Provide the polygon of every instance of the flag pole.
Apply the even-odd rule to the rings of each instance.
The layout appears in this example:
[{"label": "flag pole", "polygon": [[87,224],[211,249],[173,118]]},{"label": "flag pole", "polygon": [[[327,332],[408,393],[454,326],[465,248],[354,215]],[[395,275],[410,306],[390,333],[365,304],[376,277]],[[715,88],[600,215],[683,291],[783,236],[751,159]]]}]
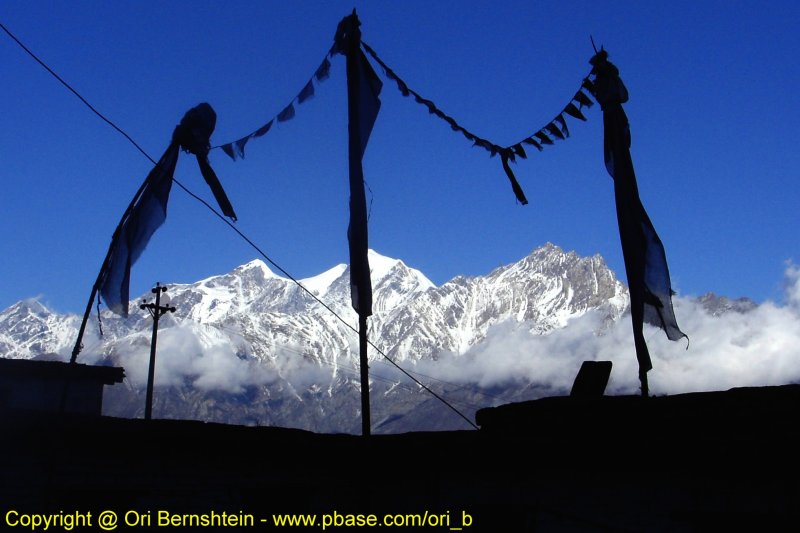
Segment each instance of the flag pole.
[{"label": "flag pole", "polygon": [[361,404],[362,418],[362,435],[366,437],[371,436],[371,414],[369,392],[369,373],[367,353],[368,342],[367,335],[367,317],[363,314],[359,316],[359,337],[360,359]]},{"label": "flag pole", "polygon": [[[360,210],[366,208],[363,178],[361,137],[360,96],[360,84],[357,54],[360,49],[360,37],[359,22],[354,8],[351,18],[346,44],[346,57],[349,133],[350,199],[351,221],[349,230],[351,253],[351,277],[359,277],[364,272],[354,272],[354,266],[359,260],[353,261],[353,253],[354,243],[358,249],[357,254],[361,253],[361,244],[366,244],[367,232],[366,220],[354,224],[354,218],[361,218]],[[367,319],[370,309],[363,309],[363,302],[358,301],[359,327],[359,348],[362,430],[362,436],[367,437],[371,435],[370,401],[369,394],[369,375],[367,352]],[[356,289],[359,296],[358,300],[363,300],[363,291]],[[369,276],[369,267],[367,266],[367,276]],[[355,210],[356,216],[352,216]]]},{"label": "flag pole", "polygon": [[366,61],[361,51],[361,34],[359,28],[360,23],[354,9],[351,15],[342,20],[336,34],[336,47],[346,58],[348,105],[349,176],[350,194],[349,204],[350,214],[348,233],[350,260],[351,292],[352,306],[359,316],[359,351],[362,427],[362,435],[367,438],[371,433],[369,386],[367,319],[372,313],[372,293],[368,255],[368,226],[362,162],[365,147],[380,105],[377,95],[369,85],[371,81],[364,65]]},{"label": "flag pole", "polygon": [[631,319],[641,387],[641,397],[649,397],[648,372],[653,366],[642,328],[645,322],[662,328],[669,339],[674,341],[686,336],[677,325],[672,303],[672,290],[664,247],[641,201],[630,151],[631,137],[628,119],[622,105],[628,101],[628,91],[620,78],[618,69],[609,61],[607,52],[602,48],[590,60],[596,78],[591,89],[603,112],[604,132],[604,159],[607,171],[614,180],[614,192],[620,238],[629,290]]}]

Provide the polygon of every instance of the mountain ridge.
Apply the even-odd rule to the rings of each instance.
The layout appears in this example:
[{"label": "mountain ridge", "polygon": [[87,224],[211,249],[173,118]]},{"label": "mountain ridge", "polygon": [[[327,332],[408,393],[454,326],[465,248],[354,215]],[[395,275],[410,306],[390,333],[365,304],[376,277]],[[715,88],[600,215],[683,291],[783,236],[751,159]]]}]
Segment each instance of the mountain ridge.
[{"label": "mountain ridge", "polygon": [[[258,259],[227,272],[188,284],[167,285],[176,313],[162,318],[156,372],[155,416],[259,424],[285,425],[325,431],[358,431],[358,341],[353,331],[292,281],[278,275]],[[627,290],[599,255],[584,258],[548,242],[515,263],[498,267],[484,276],[456,277],[439,286],[402,261],[370,251],[375,311],[369,322],[369,337],[382,352],[413,372],[427,369],[431,361],[446,358],[455,362],[484,344],[491,333],[507,323],[536,337],[565,327],[569,322],[591,311],[602,317],[599,328],[618,320],[628,308]],[[97,319],[93,316],[79,361],[125,366],[127,383],[108,390],[107,415],[140,417],[152,320],[134,300],[127,320],[104,310],[101,314],[105,337],[97,337]],[[0,349],[4,356],[31,358],[55,353],[67,358],[80,319],[75,315],[58,315],[36,300],[28,300],[0,312]],[[389,431],[447,428],[453,422],[442,422],[438,404],[419,395],[419,387],[384,365],[383,356],[371,347],[369,357],[376,426]],[[358,323],[350,304],[349,268],[343,264],[299,281],[351,326]],[[440,386],[453,389],[459,400],[473,408],[493,402],[492,391],[461,388],[443,381]],[[505,399],[542,395],[539,386],[515,384],[512,390],[495,395]],[[706,297],[706,304],[722,311],[745,309],[744,303],[734,307],[727,301]]]}]

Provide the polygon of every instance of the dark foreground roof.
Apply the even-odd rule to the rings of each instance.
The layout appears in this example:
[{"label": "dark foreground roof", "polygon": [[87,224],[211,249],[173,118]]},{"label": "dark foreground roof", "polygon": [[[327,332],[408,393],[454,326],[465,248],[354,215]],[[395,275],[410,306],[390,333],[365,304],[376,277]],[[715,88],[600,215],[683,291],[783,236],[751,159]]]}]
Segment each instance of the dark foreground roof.
[{"label": "dark foreground roof", "polygon": [[[447,531],[464,526],[462,531],[777,531],[797,522],[796,504],[800,499],[800,430],[797,423],[800,385],[654,398],[602,398],[594,402],[555,397],[489,411],[481,415],[482,430],[373,436],[368,441],[357,436],[321,434],[284,428],[230,426],[190,421],[117,419],[101,417],[0,417],[4,437],[0,441],[0,500],[6,508],[35,513],[114,510],[121,517],[131,509],[139,513],[164,511],[187,514],[246,512],[257,518],[256,529],[276,514],[311,513],[319,519],[333,514],[428,515],[428,527],[403,529],[410,531]],[[430,526],[432,513],[449,518],[449,525]]]},{"label": "dark foreground roof", "polygon": [[0,358],[0,375],[12,378],[25,377],[36,377],[46,379],[65,379],[94,381],[109,385],[122,382],[124,377],[124,369],[120,367],[97,366],[57,361],[50,361]]},{"label": "dark foreground roof", "polygon": [[567,425],[585,430],[590,428],[623,431],[617,424],[636,424],[640,431],[646,427],[663,433],[682,434],[695,429],[706,435],[713,428],[716,439],[722,436],[717,432],[726,429],[744,432],[749,429],[760,427],[766,421],[774,421],[782,424],[794,417],[800,407],[800,384],[771,387],[754,387],[736,388],[725,391],[700,392],[643,398],[639,396],[602,396],[594,398],[584,398],[571,396],[551,397],[481,409],[476,414],[476,423],[484,430],[503,433],[538,433],[569,432]]}]

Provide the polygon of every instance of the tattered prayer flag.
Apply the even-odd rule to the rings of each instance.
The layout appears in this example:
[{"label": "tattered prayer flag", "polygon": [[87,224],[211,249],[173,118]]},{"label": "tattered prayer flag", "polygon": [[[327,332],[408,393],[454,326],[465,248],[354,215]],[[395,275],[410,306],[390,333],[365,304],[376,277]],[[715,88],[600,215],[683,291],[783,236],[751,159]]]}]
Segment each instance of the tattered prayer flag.
[{"label": "tattered prayer flag", "polygon": [[303,104],[307,100],[314,96],[314,86],[312,81],[309,81],[303,89],[298,96],[298,103]]},{"label": "tattered prayer flag", "polygon": [[593,103],[589,97],[584,94],[580,89],[575,95],[573,99],[574,100],[579,102],[581,108],[584,106],[588,108],[592,107]]},{"label": "tattered prayer flag", "polygon": [[358,79],[359,83],[359,117],[360,121],[359,128],[361,139],[361,154],[362,158],[365,150],[380,108],[381,104],[379,97],[382,87],[382,83],[373,70],[364,54],[359,51],[358,71],[359,75]]},{"label": "tattered prayer flag", "polygon": [[171,143],[150,173],[120,222],[113,236],[107,257],[101,269],[96,286],[103,300],[112,311],[123,316],[128,316],[130,272],[133,265],[141,255],[155,231],[162,225],[166,218],[168,201],[180,148],[195,154],[202,173],[225,215],[236,220],[234,211],[216,175],[208,162],[209,138],[215,127],[216,115],[210,105],[203,103],[188,111],[174,131]]},{"label": "tattered prayer flag", "polygon": [[582,113],[574,104],[570,102],[565,108],[564,111],[565,112],[573,117],[583,121],[587,120],[585,116]]},{"label": "tattered prayer flag", "polygon": [[315,79],[319,82],[321,82],[325,80],[329,77],[331,64],[327,57],[326,57],[316,71],[314,75]]},{"label": "tattered prayer flag", "polygon": [[168,201],[179,152],[179,145],[173,142],[147,177],[145,187],[130,213],[117,230],[112,241],[112,251],[103,271],[99,291],[107,307],[115,313],[124,317],[128,317],[130,275],[131,267],[141,255],[155,231],[162,225],[166,218]]},{"label": "tattered prayer flag", "polygon": [[643,396],[648,394],[646,372],[653,367],[643,332],[643,323],[647,322],[663,329],[670,340],[677,340],[686,336],[677,325],[671,298],[673,293],[663,245],[641,202],[630,152],[631,139],[628,120],[622,106],[628,99],[628,94],[616,67],[607,60],[607,53],[602,50],[591,59],[596,75],[594,94],[603,109],[604,129],[604,158],[607,170],[614,180],[616,206],[620,236],[631,301],[631,317]]},{"label": "tattered prayer flag", "polygon": [[295,116],[295,111],[293,103],[288,104],[277,116],[278,122],[283,122],[287,121],[291,119]]},{"label": "tattered prayer flag", "polygon": [[[388,66],[383,65],[383,68],[386,75],[389,79],[394,81],[397,82],[401,81],[394,71],[387,67]],[[365,48],[367,48],[368,50],[368,48],[365,44]]]},{"label": "tattered prayer flag", "polygon": [[540,131],[535,134],[535,136],[543,143],[541,144],[552,145],[554,144],[552,140],[542,131]]},{"label": "tattered prayer flag", "polygon": [[251,136],[246,136],[241,139],[237,140],[234,144],[236,152],[239,158],[245,158],[245,154],[244,149]]},{"label": "tattered prayer flag", "polygon": [[511,184],[514,193],[517,199],[522,205],[526,205],[528,202],[523,191],[516,178],[508,162],[509,158],[513,156],[513,153],[509,150],[501,152],[501,162],[504,170]]},{"label": "tattered prayer flag", "polygon": [[559,139],[564,140],[565,138],[564,134],[561,131],[556,125],[555,123],[551,123],[546,126],[547,131],[549,132],[555,137]]},{"label": "tattered prayer flag", "polygon": [[173,143],[178,143],[184,150],[194,154],[203,177],[213,194],[224,215],[236,221],[237,217],[231,204],[220,182],[208,160],[208,153],[210,149],[209,139],[215,127],[216,121],[216,114],[209,104],[203,103],[189,110],[185,115],[173,135]]},{"label": "tattered prayer flag", "polygon": [[528,158],[526,152],[520,143],[517,144],[511,147],[514,152],[518,155],[524,159]]},{"label": "tattered prayer flag", "polygon": [[[368,255],[368,233],[367,212],[362,163],[364,153],[381,105],[379,97],[383,85],[360,48],[360,32],[358,28],[359,23],[354,11],[350,17],[346,17],[340,24],[335,38],[337,50],[346,55],[347,66],[349,153],[350,215],[348,231],[350,266],[351,304],[363,322],[372,314],[372,288]],[[362,357],[366,357],[365,345]],[[362,364],[366,366],[366,360],[362,360]]]},{"label": "tattered prayer flag", "polygon": [[452,117],[446,116],[444,118],[446,122],[450,125],[452,130],[455,131],[459,131],[462,129]]},{"label": "tattered prayer flag", "polygon": [[398,78],[395,78],[398,88],[401,92],[402,95],[406,97],[409,96],[410,92],[409,88],[407,86],[403,81]]},{"label": "tattered prayer flag", "polygon": [[232,143],[228,143],[228,144],[223,145],[220,147],[223,151],[225,153],[233,160],[234,160],[235,162],[236,158],[233,148]]},{"label": "tattered prayer flag", "polygon": [[253,135],[253,137],[260,137],[264,135],[271,129],[271,128],[273,124],[274,120],[275,119],[271,120],[266,124],[257,130]]},{"label": "tattered prayer flag", "polygon": [[565,137],[569,137],[570,135],[566,122],[565,118],[564,120],[563,114],[561,114],[557,117],[556,117],[555,121],[559,123],[560,125],[561,130]]},{"label": "tattered prayer flag", "polygon": [[534,146],[540,151],[544,150],[543,149],[543,148],[540,143],[539,143],[531,137],[524,139],[522,142],[533,145]]},{"label": "tattered prayer flag", "polygon": [[480,138],[476,138],[473,143],[473,146],[482,148],[488,151],[490,150],[490,144],[486,141]]}]

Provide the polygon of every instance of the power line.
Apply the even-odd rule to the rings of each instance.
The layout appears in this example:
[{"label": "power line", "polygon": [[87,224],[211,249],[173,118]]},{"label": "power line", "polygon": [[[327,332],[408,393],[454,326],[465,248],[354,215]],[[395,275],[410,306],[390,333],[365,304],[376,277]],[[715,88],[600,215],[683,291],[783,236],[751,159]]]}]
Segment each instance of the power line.
[{"label": "power line", "polygon": [[[226,224],[265,259],[327,310],[345,326],[358,334],[358,330],[346,321],[330,307],[304,286],[300,282],[274,261],[249,238],[207,202],[195,194],[173,177],[173,181],[190,196],[207,207],[210,211]],[[24,50],[63,85],[69,90],[96,115],[124,137],[153,164],[157,164],[155,160],[146,152],[125,132],[91,105],[90,103],[40,59],[3,25],[0,22],[0,27]],[[471,420],[440,396],[401,367],[372,342],[368,340],[369,345],[400,371],[451,409],[475,429],[480,429]]]},{"label": "power line", "polygon": [[13,34],[0,22],[0,28],[38,63],[70,91],[96,115],[128,140],[132,145],[155,165],[156,163],[142,148],[139,144],[134,141],[129,135],[101,113],[95,108],[80,94],[29,49]]}]

